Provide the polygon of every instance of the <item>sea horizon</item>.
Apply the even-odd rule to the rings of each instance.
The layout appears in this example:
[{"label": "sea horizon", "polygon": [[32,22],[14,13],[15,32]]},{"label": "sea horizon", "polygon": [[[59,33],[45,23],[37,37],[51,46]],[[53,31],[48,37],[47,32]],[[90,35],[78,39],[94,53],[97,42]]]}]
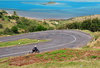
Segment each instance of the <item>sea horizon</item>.
[{"label": "sea horizon", "polygon": [[0,1],[0,9],[8,11],[9,14],[13,14],[13,11],[16,11],[19,16],[32,18],[39,19],[68,19],[74,17],[84,16],[89,15],[93,15],[100,14],[100,7],[99,9],[100,5],[100,2],[81,2],[65,1],[53,1],[59,4],[52,4],[44,5],[42,4],[50,2],[48,1]]}]

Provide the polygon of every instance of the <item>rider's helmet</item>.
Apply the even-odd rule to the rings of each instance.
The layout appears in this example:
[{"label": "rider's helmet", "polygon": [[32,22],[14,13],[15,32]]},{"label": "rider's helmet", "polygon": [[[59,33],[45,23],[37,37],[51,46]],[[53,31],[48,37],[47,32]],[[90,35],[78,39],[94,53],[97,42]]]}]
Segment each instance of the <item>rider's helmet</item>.
[{"label": "rider's helmet", "polygon": [[38,47],[36,45],[33,47]]}]

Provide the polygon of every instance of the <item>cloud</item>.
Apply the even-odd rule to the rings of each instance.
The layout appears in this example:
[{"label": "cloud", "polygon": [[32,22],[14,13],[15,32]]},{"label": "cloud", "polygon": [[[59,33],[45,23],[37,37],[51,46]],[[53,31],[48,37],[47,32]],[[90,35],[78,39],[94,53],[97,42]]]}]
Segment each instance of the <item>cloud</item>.
[{"label": "cloud", "polygon": [[[68,1],[81,2],[100,2],[100,0],[41,0],[44,1]],[[40,0],[0,0],[1,1],[42,1]]]}]

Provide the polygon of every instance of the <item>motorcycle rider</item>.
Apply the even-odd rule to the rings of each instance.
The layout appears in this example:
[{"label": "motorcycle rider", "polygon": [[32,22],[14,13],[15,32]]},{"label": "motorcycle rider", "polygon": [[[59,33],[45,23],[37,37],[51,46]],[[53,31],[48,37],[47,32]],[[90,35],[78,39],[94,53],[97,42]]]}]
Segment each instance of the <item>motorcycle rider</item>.
[{"label": "motorcycle rider", "polygon": [[39,51],[36,45],[35,45],[33,49],[32,48],[32,53],[34,52],[37,53],[35,52],[39,53]]}]

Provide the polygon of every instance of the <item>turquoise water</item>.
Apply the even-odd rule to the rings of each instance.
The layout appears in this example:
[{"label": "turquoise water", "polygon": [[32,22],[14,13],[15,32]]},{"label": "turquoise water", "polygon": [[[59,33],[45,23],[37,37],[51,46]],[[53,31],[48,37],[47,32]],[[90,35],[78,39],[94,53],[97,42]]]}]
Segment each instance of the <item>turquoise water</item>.
[{"label": "turquoise water", "polygon": [[100,2],[78,2],[62,1],[55,1],[58,3],[56,4],[43,5],[43,3],[47,3],[49,1],[25,1],[27,2],[23,1],[0,1],[0,9],[6,10],[10,12],[8,13],[11,13],[12,15],[13,11],[17,11],[17,14],[20,16],[30,17],[40,19],[45,19],[43,18],[48,19],[48,18],[63,19],[67,19],[73,17],[82,16],[89,15],[100,14]]}]

